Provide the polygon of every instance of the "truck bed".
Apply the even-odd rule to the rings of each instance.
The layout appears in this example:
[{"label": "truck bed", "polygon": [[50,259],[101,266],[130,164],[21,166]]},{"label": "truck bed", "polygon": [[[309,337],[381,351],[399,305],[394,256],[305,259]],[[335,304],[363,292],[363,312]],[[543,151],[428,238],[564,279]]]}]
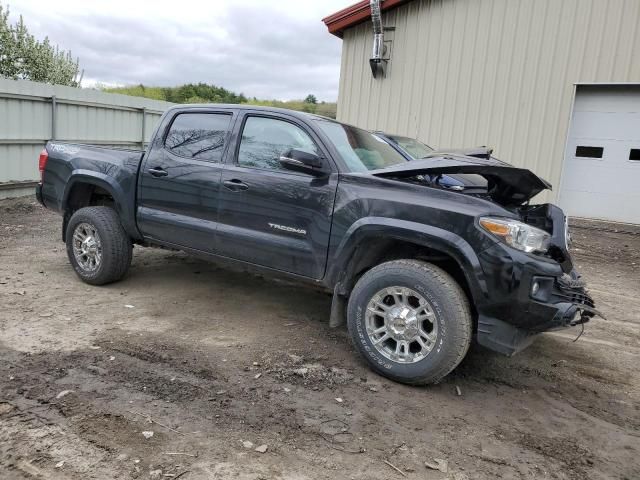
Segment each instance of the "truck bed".
[{"label": "truck bed", "polygon": [[91,178],[91,182],[96,188],[106,190],[113,198],[126,230],[134,236],[139,236],[135,224],[135,213],[134,209],[137,183],[137,173],[145,151],[49,141],[45,148],[48,153],[47,167],[40,194],[43,203],[46,207],[62,213],[62,207],[69,196],[74,194],[74,185],[84,178]]}]

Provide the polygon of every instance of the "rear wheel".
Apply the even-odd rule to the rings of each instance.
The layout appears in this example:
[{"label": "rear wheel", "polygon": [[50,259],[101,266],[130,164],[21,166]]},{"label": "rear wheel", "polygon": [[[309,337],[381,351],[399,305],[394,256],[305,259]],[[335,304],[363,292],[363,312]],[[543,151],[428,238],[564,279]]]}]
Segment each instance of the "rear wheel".
[{"label": "rear wheel", "polygon": [[86,207],[75,212],[68,223],[66,231],[66,243],[68,257],[76,273],[84,282],[94,285],[102,285],[120,280],[128,271],[132,257],[132,245],[130,239],[124,230],[116,212],[110,207]]},{"label": "rear wheel", "polygon": [[350,297],[347,316],[349,331],[354,343],[374,370],[397,381],[410,384],[423,384],[436,383],[452,371],[465,356],[471,342],[472,320],[466,296],[455,280],[443,270],[429,263],[413,260],[398,260],[384,263],[373,268],[364,274],[357,283]]}]

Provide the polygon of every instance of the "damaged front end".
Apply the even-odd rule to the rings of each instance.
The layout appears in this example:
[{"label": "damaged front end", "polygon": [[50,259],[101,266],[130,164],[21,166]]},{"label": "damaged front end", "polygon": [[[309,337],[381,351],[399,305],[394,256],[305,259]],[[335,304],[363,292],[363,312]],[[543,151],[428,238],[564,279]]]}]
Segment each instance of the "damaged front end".
[{"label": "damaged front end", "polygon": [[561,277],[556,279],[556,291],[555,295],[561,300],[572,304],[567,317],[572,319],[568,322],[568,326],[574,326],[586,323],[593,317],[597,315],[605,319],[604,315],[595,308],[595,303],[586,290],[585,282],[579,278],[572,278],[569,274],[565,274]]},{"label": "damaged front end", "polygon": [[495,159],[484,159],[446,154],[394,166],[370,172],[378,176],[438,188],[437,176],[448,174],[470,174],[482,176],[486,181],[486,189],[457,192],[486,199],[503,207],[509,214],[498,216],[478,217],[478,227],[497,241],[494,245],[479,253],[479,260],[487,287],[487,299],[475,305],[478,315],[477,342],[499,352],[511,355],[525,348],[538,333],[584,324],[596,315],[603,317],[586,290],[584,282],[574,267],[569,250],[570,241],[567,218],[559,207],[552,204],[530,205],[529,201],[540,192],[551,188],[550,184],[527,169],[517,168]]},{"label": "damaged front end", "polygon": [[537,334],[547,331],[561,329],[584,324],[596,315],[605,318],[595,307],[595,303],[585,288],[585,284],[573,264],[569,249],[569,236],[566,217],[560,208],[551,204],[530,206],[526,205],[517,209],[521,221],[548,233],[544,250],[533,253],[521,251],[499,242],[482,252],[479,257],[489,288],[489,298],[486,305],[478,305],[478,343],[510,356],[528,346]]},{"label": "damaged front end", "polygon": [[421,183],[435,188],[439,187],[438,178],[443,175],[473,175],[483,177],[487,183],[480,188],[477,184],[472,185],[473,192],[485,197],[507,208],[519,206],[525,203],[539,193],[547,189],[552,189],[550,184],[527,169],[518,168],[494,158],[482,158],[451,154],[435,154],[429,157],[404,163],[396,164],[386,168],[371,171],[371,175],[409,181],[413,183]]},{"label": "damaged front end", "polygon": [[586,290],[586,283],[575,270],[569,250],[570,246],[570,237],[568,219],[560,208],[552,204],[545,204],[541,205],[527,205],[518,209],[523,222],[536,227],[549,233],[550,237],[547,250],[544,255],[556,261],[561,267],[563,274],[552,279],[540,280],[532,286],[532,299],[558,304],[567,304],[567,308],[562,309],[564,314],[558,319],[559,327],[573,326],[586,323],[591,318],[596,315],[605,318],[595,307],[595,303]]}]

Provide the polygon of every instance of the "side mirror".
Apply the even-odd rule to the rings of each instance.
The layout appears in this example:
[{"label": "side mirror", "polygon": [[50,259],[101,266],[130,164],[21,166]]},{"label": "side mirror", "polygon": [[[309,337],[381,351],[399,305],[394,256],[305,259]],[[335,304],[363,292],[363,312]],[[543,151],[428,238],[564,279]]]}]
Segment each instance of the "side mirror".
[{"label": "side mirror", "polygon": [[315,154],[300,150],[295,149],[291,149],[280,155],[279,162],[283,168],[290,170],[309,174],[315,176],[322,176],[327,174],[324,168],[325,164],[322,159],[322,158]]}]

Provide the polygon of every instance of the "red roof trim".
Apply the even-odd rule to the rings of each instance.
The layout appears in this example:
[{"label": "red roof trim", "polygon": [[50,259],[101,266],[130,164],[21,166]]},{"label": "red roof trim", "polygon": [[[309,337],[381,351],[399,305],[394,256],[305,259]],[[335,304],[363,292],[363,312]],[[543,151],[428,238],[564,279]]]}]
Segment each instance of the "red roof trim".
[{"label": "red roof trim", "polygon": [[[328,29],[329,33],[342,38],[344,30],[370,18],[371,13],[370,8],[370,1],[364,0],[337,12],[322,19]],[[389,9],[409,0],[383,0],[381,3],[381,11]]]}]

